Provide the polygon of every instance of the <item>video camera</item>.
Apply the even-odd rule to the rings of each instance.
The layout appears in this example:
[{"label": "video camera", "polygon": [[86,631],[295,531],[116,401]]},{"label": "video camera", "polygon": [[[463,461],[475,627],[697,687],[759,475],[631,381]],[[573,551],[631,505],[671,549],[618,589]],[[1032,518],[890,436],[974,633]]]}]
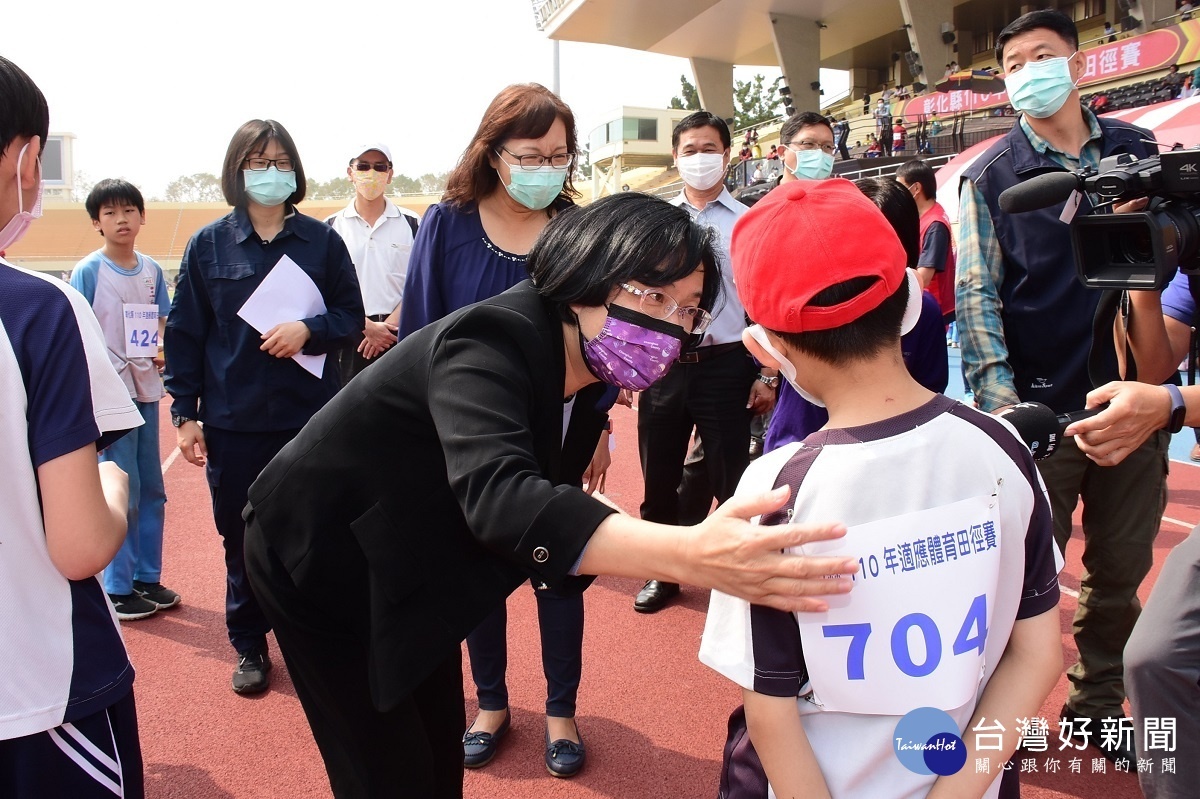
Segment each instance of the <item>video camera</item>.
[{"label": "video camera", "polygon": [[1140,197],[1149,197],[1149,203],[1143,212],[1077,215],[1070,223],[1078,277],[1088,288],[1134,290],[1162,290],[1170,281],[1177,267],[1188,274],[1200,274],[1200,149],[1175,149],[1142,160],[1128,153],[1104,158],[1097,169],[1042,174],[1008,189],[999,198],[1003,211],[1017,213],[1048,207],[1067,200],[1076,189],[1098,197],[1105,203],[1120,203]]}]

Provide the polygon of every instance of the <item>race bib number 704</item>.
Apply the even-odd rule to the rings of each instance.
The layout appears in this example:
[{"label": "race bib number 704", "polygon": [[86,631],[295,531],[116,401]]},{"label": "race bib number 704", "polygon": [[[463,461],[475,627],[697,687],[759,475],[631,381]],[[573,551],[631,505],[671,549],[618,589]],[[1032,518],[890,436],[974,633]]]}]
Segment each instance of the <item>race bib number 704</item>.
[{"label": "race bib number 704", "polygon": [[804,547],[806,554],[852,556],[861,563],[851,593],[830,599],[828,612],[797,614],[815,700],[828,710],[869,714],[902,715],[915,707],[928,706],[950,711],[972,701],[981,679],[1000,563],[997,499],[990,495],[851,527],[844,539]]}]

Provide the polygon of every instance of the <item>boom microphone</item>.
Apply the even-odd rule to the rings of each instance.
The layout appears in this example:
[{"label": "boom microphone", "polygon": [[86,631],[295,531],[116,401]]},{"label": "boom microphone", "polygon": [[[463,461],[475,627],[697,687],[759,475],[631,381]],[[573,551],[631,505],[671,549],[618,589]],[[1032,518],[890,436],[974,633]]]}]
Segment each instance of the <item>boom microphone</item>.
[{"label": "boom microphone", "polygon": [[1107,403],[1090,409],[1057,414],[1047,406],[1034,402],[1021,402],[997,414],[1002,417],[1016,428],[1019,436],[1028,446],[1034,459],[1043,459],[1053,454],[1059,446],[1065,428],[1072,423],[1096,415],[1107,407]]},{"label": "boom microphone", "polygon": [[1021,213],[1050,207],[1067,200],[1073,192],[1081,187],[1081,180],[1072,172],[1049,172],[1022,182],[1003,191],[998,198],[1001,210],[1007,213]]}]

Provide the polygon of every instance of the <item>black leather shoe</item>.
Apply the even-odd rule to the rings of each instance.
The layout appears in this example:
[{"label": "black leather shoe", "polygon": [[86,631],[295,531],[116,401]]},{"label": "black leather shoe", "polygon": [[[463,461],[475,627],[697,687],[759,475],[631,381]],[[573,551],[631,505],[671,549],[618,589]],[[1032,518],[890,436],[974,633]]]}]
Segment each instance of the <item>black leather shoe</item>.
[{"label": "black leather shoe", "polygon": [[656,612],[666,606],[669,600],[680,593],[680,588],[679,584],[655,580],[650,580],[636,596],[634,604],[634,609],[639,612],[646,613]]},{"label": "black leather shoe", "polygon": [[499,728],[493,733],[468,730],[463,737],[464,767],[469,768],[481,768],[491,761],[495,757],[500,742],[509,730],[511,725],[511,713],[506,711],[505,717]]},{"label": "black leather shoe", "polygon": [[[1081,734],[1078,729],[1073,729],[1071,738],[1082,743],[1086,742],[1099,750],[1104,758],[1117,765],[1122,761],[1126,769],[1136,769],[1137,759],[1135,749],[1120,742],[1107,741],[1102,732],[1104,728],[1103,719],[1087,717],[1064,704],[1059,717],[1071,721],[1077,719],[1090,718],[1090,722],[1087,726],[1088,736]],[[1115,728],[1119,728],[1119,723],[1122,716],[1112,717],[1110,725]]]},{"label": "black leather shoe", "polygon": [[569,778],[574,776],[583,768],[586,758],[586,753],[581,734],[579,743],[566,739],[561,739],[551,742],[547,730],[545,738],[546,743],[545,764],[550,774],[560,778]]}]

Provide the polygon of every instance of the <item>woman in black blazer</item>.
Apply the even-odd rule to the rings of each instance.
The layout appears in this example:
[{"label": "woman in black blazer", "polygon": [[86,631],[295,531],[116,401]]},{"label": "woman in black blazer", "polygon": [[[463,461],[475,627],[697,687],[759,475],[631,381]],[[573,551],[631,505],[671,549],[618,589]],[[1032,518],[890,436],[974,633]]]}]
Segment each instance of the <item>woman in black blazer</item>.
[{"label": "woman in black blazer", "polygon": [[271,621],[337,797],[462,797],[464,707],[459,644],[487,613],[530,576],[556,586],[582,575],[646,576],[697,584],[786,609],[822,609],[821,601],[804,597],[848,590],[848,582],[820,578],[854,569],[849,561],[781,555],[785,547],[838,534],[837,526],[756,528],[745,520],[783,504],[782,493],[728,504],[695,528],[672,528],[623,516],[569,483],[586,468],[605,418],[595,405],[608,387],[642,388],[666,372],[686,338],[706,326],[721,283],[707,232],[680,209],[646,195],[623,193],[555,217],[528,255],[531,281],[446,317],[406,338],[336,396],[266,468],[248,493],[246,559],[256,593]]}]

